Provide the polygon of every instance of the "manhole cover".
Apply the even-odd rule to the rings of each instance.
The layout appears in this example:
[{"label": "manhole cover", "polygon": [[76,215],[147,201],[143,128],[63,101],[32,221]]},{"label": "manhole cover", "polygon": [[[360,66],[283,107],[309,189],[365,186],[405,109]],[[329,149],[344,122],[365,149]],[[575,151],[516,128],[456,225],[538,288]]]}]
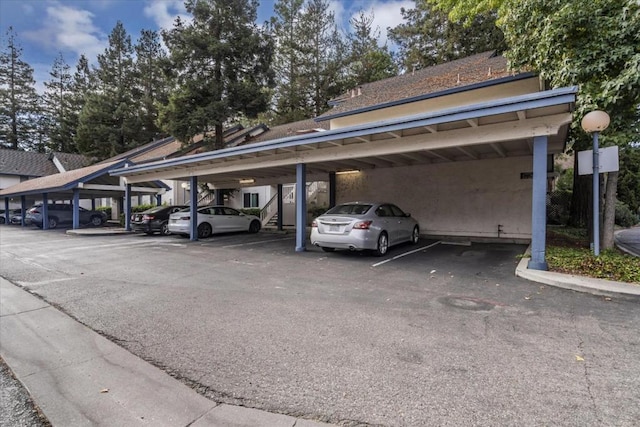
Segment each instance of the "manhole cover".
[{"label": "manhole cover", "polygon": [[440,302],[451,307],[473,311],[486,311],[491,310],[496,306],[493,303],[475,298],[467,297],[447,296],[439,299]]}]

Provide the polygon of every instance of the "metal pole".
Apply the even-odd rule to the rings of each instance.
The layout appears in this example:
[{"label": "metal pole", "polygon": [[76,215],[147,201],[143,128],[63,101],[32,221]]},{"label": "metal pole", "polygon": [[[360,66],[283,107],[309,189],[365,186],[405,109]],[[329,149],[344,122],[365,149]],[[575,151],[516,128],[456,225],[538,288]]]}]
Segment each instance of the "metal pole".
[{"label": "metal pole", "polygon": [[600,202],[599,199],[599,157],[598,136],[598,132],[594,132],[593,135],[593,251],[595,256],[599,256],[600,252],[599,209]]}]

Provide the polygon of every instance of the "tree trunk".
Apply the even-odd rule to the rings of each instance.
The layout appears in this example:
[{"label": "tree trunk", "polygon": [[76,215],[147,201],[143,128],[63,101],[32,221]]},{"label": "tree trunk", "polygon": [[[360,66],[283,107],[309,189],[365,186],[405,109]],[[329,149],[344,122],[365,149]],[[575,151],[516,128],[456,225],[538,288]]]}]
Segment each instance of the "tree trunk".
[{"label": "tree trunk", "polygon": [[602,231],[603,232],[602,241],[602,249],[612,249],[614,245],[614,235],[613,237],[615,218],[615,210],[618,176],[618,172],[609,172],[607,177],[605,197],[604,220]]}]

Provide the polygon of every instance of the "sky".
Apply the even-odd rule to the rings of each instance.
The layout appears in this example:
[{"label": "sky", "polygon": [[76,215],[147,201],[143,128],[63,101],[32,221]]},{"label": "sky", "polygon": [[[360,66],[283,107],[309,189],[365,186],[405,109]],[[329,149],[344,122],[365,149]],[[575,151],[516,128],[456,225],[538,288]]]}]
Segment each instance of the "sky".
[{"label": "sky", "polygon": [[[42,91],[44,81],[50,80],[49,74],[54,60],[60,53],[74,71],[80,54],[85,54],[92,64],[96,64],[96,56],[104,51],[108,44],[108,36],[118,21],[122,21],[134,44],[143,29],[158,31],[171,28],[176,17],[181,15],[186,17],[183,0],[0,0],[0,28],[3,46],[6,46],[6,33],[10,26],[16,32],[18,44],[23,48],[22,57],[34,70],[37,91]],[[342,29],[347,30],[349,19],[361,10],[374,15],[374,27],[380,27],[380,43],[386,43],[386,28],[396,26],[402,22],[400,11],[402,7],[409,9],[414,6],[413,0],[328,0],[337,22]],[[266,22],[273,14],[273,7],[276,0],[259,0],[258,23]]]}]

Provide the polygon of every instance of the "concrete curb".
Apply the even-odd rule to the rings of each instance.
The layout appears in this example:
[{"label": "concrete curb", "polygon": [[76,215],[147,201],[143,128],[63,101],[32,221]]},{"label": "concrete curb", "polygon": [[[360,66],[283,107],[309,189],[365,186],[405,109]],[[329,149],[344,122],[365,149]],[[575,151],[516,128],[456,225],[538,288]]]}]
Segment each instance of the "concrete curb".
[{"label": "concrete curb", "polygon": [[264,426],[291,427],[325,427],[329,424],[244,407],[218,403],[205,398],[186,385],[107,339],[21,288],[0,277],[0,335],[0,354],[15,375],[29,391],[33,399],[53,426],[93,425],[98,426],[184,426],[188,425],[254,427]]},{"label": "concrete curb", "polygon": [[636,285],[627,283],[606,280],[553,272],[527,269],[527,265],[530,258],[526,255],[530,254],[530,248],[528,248],[524,256],[519,262],[515,272],[516,276],[532,281],[556,287],[603,296],[640,296],[640,285]]}]

